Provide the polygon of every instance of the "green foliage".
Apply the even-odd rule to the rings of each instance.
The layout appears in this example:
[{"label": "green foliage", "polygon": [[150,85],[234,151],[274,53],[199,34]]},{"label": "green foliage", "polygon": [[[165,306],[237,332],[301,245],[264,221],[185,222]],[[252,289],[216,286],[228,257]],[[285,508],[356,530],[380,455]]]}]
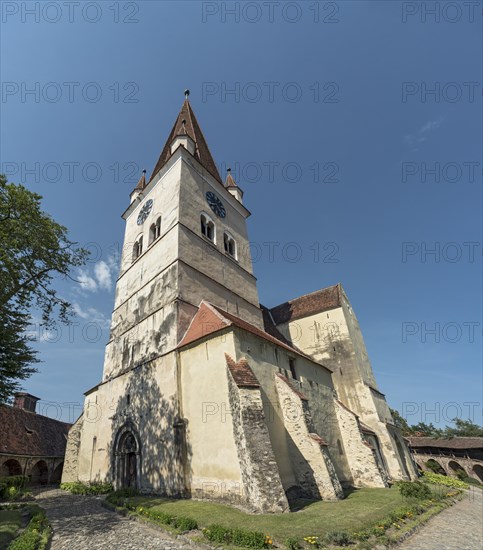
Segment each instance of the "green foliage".
[{"label": "green foliage", "polygon": [[126,507],[127,507],[146,517],[164,525],[168,525],[182,532],[193,530],[199,528],[197,523],[193,518],[168,514],[156,509],[152,509],[148,507],[137,506],[130,506],[128,502]]},{"label": "green foliage", "polygon": [[395,425],[399,428],[404,436],[421,436],[439,438],[466,437],[483,437],[483,427],[476,424],[469,419],[465,420],[459,418],[455,418],[450,421],[456,425],[453,427],[447,425],[444,429],[437,428],[431,423],[427,424],[423,422],[413,425],[409,425],[406,419],[395,409],[390,409]]},{"label": "green foliage", "polygon": [[468,489],[468,484],[460,480],[451,477],[445,476],[431,472],[423,472],[423,478],[424,480],[434,484],[463,489]]},{"label": "green foliage", "polygon": [[397,483],[400,494],[406,498],[411,498],[419,500],[423,500],[431,497],[431,491],[428,485],[423,483],[419,481],[401,481]]},{"label": "green foliage", "polygon": [[13,540],[22,526],[22,518],[21,511],[16,506],[2,507],[0,505],[0,548],[7,548],[8,544]]},{"label": "green foliage", "polygon": [[468,477],[466,471],[462,469],[460,469],[456,471],[457,478],[460,480],[465,481],[466,478]]},{"label": "green foliage", "polygon": [[[200,528],[211,525],[214,517],[220,528],[221,536],[209,535],[224,541],[226,536],[226,530],[236,528],[269,534],[274,537],[279,548],[289,538],[299,541],[300,546],[304,548],[328,547],[324,540],[325,534],[330,531],[345,531],[351,535],[353,541],[372,543],[377,534],[377,543],[384,544],[385,531],[392,530],[392,523],[397,520],[401,525],[402,530],[405,522],[409,523],[437,506],[445,506],[449,499],[445,498],[447,494],[456,495],[456,489],[441,488],[442,496],[441,504],[434,494],[429,501],[409,501],[401,508],[402,500],[398,488],[394,486],[388,489],[384,488],[371,489],[362,488],[348,495],[346,499],[336,502],[320,501],[311,503],[296,513],[284,514],[249,514],[231,505],[191,499],[178,499],[150,496],[141,496],[125,499],[122,505],[132,510],[142,508],[171,517],[176,516],[186,516],[194,519]],[[307,534],[317,537],[317,544],[310,544],[303,538],[309,538]],[[219,547],[225,544],[214,541],[213,546]],[[403,513],[413,514],[409,517],[401,517]],[[272,546],[267,538],[266,547]],[[109,495],[106,500],[111,501],[113,495]],[[397,510],[395,517],[390,513]]]},{"label": "green foliage", "polygon": [[438,462],[433,459],[429,459],[429,460],[425,462],[426,467],[427,467],[433,472],[437,474],[441,474],[443,475],[444,470]]},{"label": "green foliage", "polygon": [[271,539],[262,533],[257,531],[251,531],[240,529],[233,529],[224,527],[213,523],[203,530],[203,533],[206,538],[212,542],[224,544],[229,544],[243,548],[265,548],[271,545]]},{"label": "green foliage", "polygon": [[124,499],[131,498],[138,495],[140,493],[136,489],[130,488],[121,489],[116,491],[111,492],[106,499],[113,504],[121,503]]},{"label": "green foliage", "polygon": [[351,536],[345,531],[330,531],[325,537],[325,541],[330,544],[338,546],[347,546],[351,544]]},{"label": "green foliage", "polygon": [[35,306],[41,313],[42,321],[46,326],[52,325],[57,314],[61,322],[68,322],[72,312],[71,304],[60,297],[52,284],[55,275],[68,278],[72,268],[84,264],[89,253],[68,239],[67,229],[56,222],[41,209],[41,196],[20,185],[9,183],[4,175],[0,175],[0,379],[0,402],[4,401],[19,388],[18,381],[28,378],[35,370],[31,365],[37,361],[35,352],[30,346],[30,339],[26,332],[30,321],[29,311]]},{"label": "green foliage", "polygon": [[23,494],[22,488],[26,485],[28,478],[27,476],[17,475],[19,476],[9,476],[1,478],[0,485],[0,498],[5,499],[11,500],[15,500],[19,496]]},{"label": "green foliage", "polygon": [[451,421],[455,424],[455,427],[453,428],[446,426],[445,433],[444,437],[483,437],[483,427],[478,425],[474,423],[470,420],[466,420],[455,418]]},{"label": "green foliage", "polygon": [[390,411],[394,421],[395,426],[400,429],[403,435],[406,436],[411,434],[411,429],[406,420],[397,410],[391,408]]},{"label": "green foliage", "polygon": [[64,490],[68,491],[73,494],[80,495],[93,495],[106,494],[112,492],[113,488],[112,484],[108,483],[102,483],[86,484],[79,482],[67,482],[60,484],[60,488]]},{"label": "green foliage", "polygon": [[48,545],[52,531],[44,511],[38,508],[36,508],[33,516],[27,527],[20,536],[10,543],[7,550],[45,550],[48,546]]},{"label": "green foliage", "polygon": [[285,547],[289,550],[299,550],[300,546],[298,541],[296,538],[292,537],[288,537],[285,541]]}]

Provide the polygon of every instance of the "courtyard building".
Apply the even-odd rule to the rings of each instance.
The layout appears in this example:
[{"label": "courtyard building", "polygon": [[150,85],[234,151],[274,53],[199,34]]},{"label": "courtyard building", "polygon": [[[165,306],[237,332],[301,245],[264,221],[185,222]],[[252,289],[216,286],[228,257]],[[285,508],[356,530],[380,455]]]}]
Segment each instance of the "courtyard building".
[{"label": "courtyard building", "polygon": [[0,477],[22,475],[28,477],[28,483],[32,485],[42,485],[59,483],[61,479],[68,433],[71,425],[36,413],[36,406],[39,398],[24,392],[17,392],[14,397],[13,406],[0,404]]}]

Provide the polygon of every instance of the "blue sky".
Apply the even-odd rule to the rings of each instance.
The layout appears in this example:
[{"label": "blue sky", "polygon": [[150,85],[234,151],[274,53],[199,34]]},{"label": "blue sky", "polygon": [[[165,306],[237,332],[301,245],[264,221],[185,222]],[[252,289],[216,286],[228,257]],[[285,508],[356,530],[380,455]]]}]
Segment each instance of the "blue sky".
[{"label": "blue sky", "polygon": [[[60,291],[76,305],[78,324],[56,336],[38,330],[41,366],[23,387],[42,398],[41,412],[71,420],[79,412],[83,392],[100,381],[109,318],[113,306],[116,254],[123,236],[122,214],[142,168],[151,172],[183,100],[183,89],[191,88],[191,102],[220,170],[230,165],[245,194],[245,205],[250,209],[249,230],[258,257],[254,263],[261,302],[269,306],[341,281],[358,316],[379,385],[393,407],[405,412],[411,423],[426,421],[444,425],[455,415],[481,422],[482,376],[481,339],[481,114],[481,1],[456,8],[454,2],[277,2],[255,6],[253,2],[106,2],[73,5],[31,2],[3,2],[1,30],[1,168],[13,182],[23,183],[44,196],[44,208],[69,229],[73,239],[93,250],[92,260],[78,276],[83,285],[58,281]],[[427,7],[438,4],[435,15]]]}]

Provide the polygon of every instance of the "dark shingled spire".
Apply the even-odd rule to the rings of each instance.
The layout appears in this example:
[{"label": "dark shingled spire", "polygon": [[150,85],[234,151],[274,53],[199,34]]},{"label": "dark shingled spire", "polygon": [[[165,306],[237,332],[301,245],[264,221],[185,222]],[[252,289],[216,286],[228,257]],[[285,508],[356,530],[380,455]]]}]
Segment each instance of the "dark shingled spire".
[{"label": "dark shingled spire", "polygon": [[222,184],[222,181],[203,134],[192,109],[186,94],[186,98],[183,104],[176,121],[166,142],[149,181],[153,178],[166,163],[171,155],[171,144],[176,136],[186,134],[195,142],[195,151],[194,156],[207,171],[218,181]]},{"label": "dark shingled spire", "polygon": [[145,179],[146,170],[144,170],[143,169],[142,174],[136,186],[133,191],[143,191],[146,186],[146,177]]}]

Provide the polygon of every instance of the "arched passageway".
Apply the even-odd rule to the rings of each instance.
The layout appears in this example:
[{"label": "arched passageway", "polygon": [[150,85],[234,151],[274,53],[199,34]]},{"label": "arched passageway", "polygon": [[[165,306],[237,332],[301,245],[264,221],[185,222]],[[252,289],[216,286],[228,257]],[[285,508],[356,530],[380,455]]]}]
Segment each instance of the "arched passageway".
[{"label": "arched passageway", "polygon": [[461,475],[467,476],[466,471],[464,467],[460,465],[457,461],[452,460],[448,462],[448,466],[454,474],[458,475],[459,471],[463,473]]},{"label": "arched passageway", "polygon": [[10,459],[8,460],[2,464],[1,472],[1,476],[9,476],[22,475],[22,469],[20,463],[16,460],[14,459]]},{"label": "arched passageway", "polygon": [[54,470],[51,477],[51,483],[60,483],[62,476],[63,466],[64,462],[60,462]]},{"label": "arched passageway", "polygon": [[30,475],[30,483],[33,485],[44,485],[48,483],[48,468],[46,463],[44,460],[40,460],[32,467]]},{"label": "arched passageway", "polygon": [[434,459],[428,459],[425,464],[428,469],[436,473],[443,475],[447,475],[446,472],[440,463]]},{"label": "arched passageway", "polygon": [[483,466],[479,465],[480,464],[475,464],[473,467],[473,471],[477,479],[478,478],[483,484]]}]

